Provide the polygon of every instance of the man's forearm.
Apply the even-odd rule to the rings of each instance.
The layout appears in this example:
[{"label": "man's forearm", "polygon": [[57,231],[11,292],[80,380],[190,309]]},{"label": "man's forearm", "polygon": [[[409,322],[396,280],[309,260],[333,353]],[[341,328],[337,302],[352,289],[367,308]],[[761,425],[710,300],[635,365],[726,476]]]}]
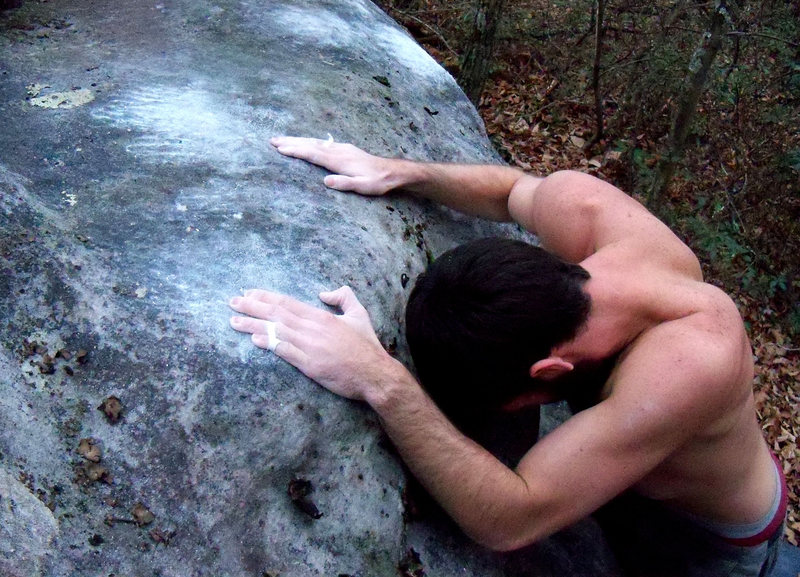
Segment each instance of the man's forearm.
[{"label": "man's forearm", "polygon": [[384,427],[410,469],[436,500],[472,539],[496,551],[514,549],[545,535],[536,535],[536,517],[525,481],[483,448],[459,432],[443,415],[406,370],[393,370],[386,373],[392,382],[376,389],[374,394],[367,396],[367,401],[380,417]]},{"label": "man's forearm", "polygon": [[508,200],[511,190],[524,173],[518,169],[499,165],[438,164],[396,159],[390,164],[391,178],[395,188],[400,188],[449,207],[461,212],[498,221],[507,221],[511,220],[508,208]]},{"label": "man's forearm", "polygon": [[521,170],[501,165],[438,164],[375,156],[352,145],[308,138],[288,137],[274,137],[269,141],[281,154],[301,159],[323,167],[332,172],[323,179],[327,187],[343,191],[350,191],[369,196],[381,195],[391,190],[400,188],[445,205],[461,212],[500,221],[511,220],[508,207],[509,196],[515,185],[524,175]]}]

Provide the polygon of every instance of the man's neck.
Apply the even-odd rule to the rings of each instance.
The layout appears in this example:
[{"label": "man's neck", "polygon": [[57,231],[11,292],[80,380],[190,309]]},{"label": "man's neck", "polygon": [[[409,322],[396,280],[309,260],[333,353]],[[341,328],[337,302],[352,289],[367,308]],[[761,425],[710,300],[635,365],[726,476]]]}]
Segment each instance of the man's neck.
[{"label": "man's neck", "polygon": [[588,280],[584,287],[591,300],[591,310],[586,323],[574,339],[556,348],[555,354],[576,365],[598,363],[618,355],[645,330],[654,324],[640,304],[640,299],[601,273]]}]

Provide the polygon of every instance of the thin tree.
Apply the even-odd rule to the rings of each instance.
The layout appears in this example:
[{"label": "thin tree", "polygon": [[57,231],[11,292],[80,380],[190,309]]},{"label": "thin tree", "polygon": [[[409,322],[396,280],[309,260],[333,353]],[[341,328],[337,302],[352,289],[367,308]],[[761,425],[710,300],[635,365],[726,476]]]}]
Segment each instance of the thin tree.
[{"label": "thin tree", "polygon": [[483,87],[488,76],[496,43],[497,30],[505,0],[477,0],[470,34],[466,41],[458,79],[460,85],[471,101],[477,106],[479,102]]},{"label": "thin tree", "polygon": [[600,80],[602,47],[604,31],[604,22],[605,0],[596,0],[593,13],[593,17],[595,28],[595,46],[592,79],[592,88],[594,96],[595,114],[596,127],[594,137],[586,144],[586,149],[590,149],[604,137],[604,121],[602,97],[600,89]]},{"label": "thin tree", "polygon": [[659,165],[653,182],[649,191],[647,201],[650,208],[657,212],[662,212],[662,200],[677,167],[682,158],[698,102],[706,86],[714,60],[721,46],[728,7],[728,0],[715,0],[709,24],[691,58],[686,78],[683,84],[686,88],[679,97],[679,102],[670,132],[668,149]]}]

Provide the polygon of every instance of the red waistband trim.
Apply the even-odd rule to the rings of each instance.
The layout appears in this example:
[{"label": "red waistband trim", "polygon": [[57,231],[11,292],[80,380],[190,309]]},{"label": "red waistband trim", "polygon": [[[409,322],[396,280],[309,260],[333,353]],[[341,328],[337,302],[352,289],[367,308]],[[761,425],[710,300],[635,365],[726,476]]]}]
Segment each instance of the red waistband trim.
[{"label": "red waistband trim", "polygon": [[788,493],[786,479],[780,462],[776,456],[772,453],[772,457],[779,474],[780,482],[780,503],[774,517],[766,527],[761,531],[753,536],[741,538],[731,538],[723,537],[724,541],[730,544],[745,547],[752,547],[768,541],[782,525],[786,516],[788,504]]}]

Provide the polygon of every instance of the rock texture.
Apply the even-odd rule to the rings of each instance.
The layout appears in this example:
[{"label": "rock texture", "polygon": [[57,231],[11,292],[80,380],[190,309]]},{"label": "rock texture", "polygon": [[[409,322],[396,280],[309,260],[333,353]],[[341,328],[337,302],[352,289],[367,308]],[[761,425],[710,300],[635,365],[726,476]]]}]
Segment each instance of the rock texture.
[{"label": "rock texture", "polygon": [[401,316],[410,283],[432,257],[461,241],[498,232],[498,227],[399,196],[370,200],[324,190],[321,170],[277,155],[266,143],[271,135],[288,133],[352,141],[375,153],[441,161],[495,161],[478,116],[450,77],[378,8],[364,0],[206,1],[123,2],[66,0],[48,3],[28,2],[0,13],[0,505],[0,574],[8,577],[110,575],[209,576],[414,575],[532,575],[609,575],[595,526],[588,522],[516,555],[492,555],[471,544],[441,515],[412,519],[402,498],[407,480],[375,417],[363,407],[332,396],[228,328],[227,299],[247,287],[268,287],[314,303],[319,290],[349,283],[370,311],[382,341],[404,359]]}]

